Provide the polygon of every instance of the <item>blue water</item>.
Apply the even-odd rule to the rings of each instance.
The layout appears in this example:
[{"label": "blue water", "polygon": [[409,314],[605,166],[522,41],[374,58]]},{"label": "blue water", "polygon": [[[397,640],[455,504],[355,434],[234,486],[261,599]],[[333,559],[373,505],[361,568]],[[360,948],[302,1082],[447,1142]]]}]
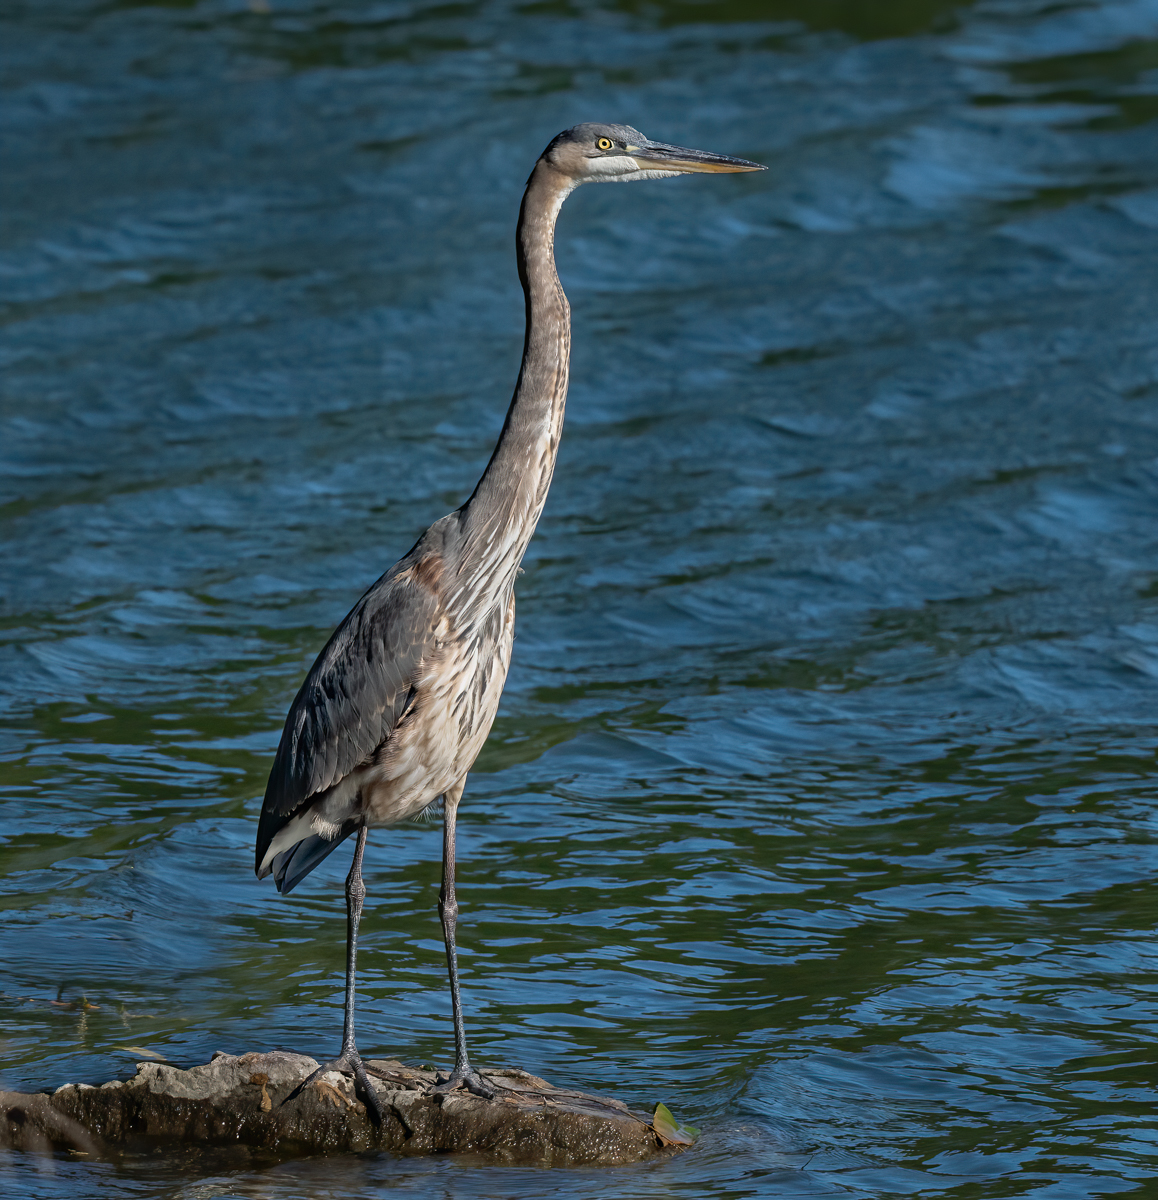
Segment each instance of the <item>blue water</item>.
[{"label": "blue water", "polygon": [[[555,486],[521,578],[515,659],[496,729],[470,780],[460,822],[460,949],[473,1057],[650,1107],[659,1099],[705,1132],[683,1157],[624,1170],[503,1170],[466,1158],[356,1157],[265,1165],[202,1150],[109,1162],[0,1158],[0,1190],[23,1197],[366,1197],[397,1190],[438,1197],[1085,1197],[1158,1194],[1154,1081],[1158,614],[1158,1],[592,2],[13,2],[0,13],[0,805],[0,1086],[27,1089],[128,1076],[145,1056],[193,1065],[217,1049],[334,1052],[340,1033],[344,851],[286,899],[251,874],[256,812],[287,704],[331,627],[423,528],[468,495],[499,430],[522,349],[522,304],[511,242],[522,182],[549,137],[579,120],[627,121],[653,138],[761,160],[769,173],[580,190],[563,210],[557,256],[574,314],[573,386]],[[446,1065],[452,1046],[436,900],[439,830],[410,825],[370,837],[358,1026],[364,1052]]]}]

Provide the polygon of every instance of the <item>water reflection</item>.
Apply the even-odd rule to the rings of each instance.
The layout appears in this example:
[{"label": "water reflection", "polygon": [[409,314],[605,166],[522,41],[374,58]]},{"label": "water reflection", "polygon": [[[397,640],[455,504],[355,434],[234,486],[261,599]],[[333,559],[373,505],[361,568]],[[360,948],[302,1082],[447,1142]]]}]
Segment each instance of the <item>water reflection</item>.
[{"label": "water reflection", "polygon": [[[1152,1024],[1157,480],[1155,21],[1149,4],[415,6],[271,4],[43,5],[4,14],[0,265],[4,567],[0,659],[5,812],[0,845],[3,1083],[25,1087],[127,1074],[144,1050],[181,1063],[254,1046],[332,1052],[340,1015],[342,862],[283,902],[251,878],[257,800],[288,699],[332,624],[428,522],[461,501],[487,459],[518,366],[523,308],[509,246],[522,178],[549,136],[580,118],[627,119],[655,136],[771,162],[768,177],[582,191],[562,217],[558,257],[575,313],[574,384],[556,483],[520,589],[520,635],[505,705],[463,806],[462,955],[476,1054],[644,1105],[662,1099],[706,1130],[702,1145],[678,1161],[614,1173],[507,1171],[465,1160],[263,1164],[215,1154],[111,1164],[0,1162],[15,1195],[360,1195],[400,1187],[447,1195],[1014,1195],[1144,1193],[1153,1169],[1144,1045]],[[436,911],[438,831],[410,826],[371,841],[361,1020],[367,1049],[445,1063],[450,1033]]]}]

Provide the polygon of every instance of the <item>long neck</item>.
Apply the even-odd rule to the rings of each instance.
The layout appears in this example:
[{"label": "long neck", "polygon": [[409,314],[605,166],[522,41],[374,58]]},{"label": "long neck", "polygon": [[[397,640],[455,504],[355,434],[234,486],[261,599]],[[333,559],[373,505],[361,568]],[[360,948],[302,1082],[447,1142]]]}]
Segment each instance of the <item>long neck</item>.
[{"label": "long neck", "polygon": [[556,217],[572,186],[569,180],[541,160],[531,175],[523,200],[517,232],[518,267],[526,302],[526,329],[522,366],[498,444],[475,490],[459,513],[463,535],[460,577],[477,577],[481,592],[497,600],[509,587],[542,512],[553,473],[561,434],[568,383],[570,347],[570,310],[555,268],[553,241]]}]

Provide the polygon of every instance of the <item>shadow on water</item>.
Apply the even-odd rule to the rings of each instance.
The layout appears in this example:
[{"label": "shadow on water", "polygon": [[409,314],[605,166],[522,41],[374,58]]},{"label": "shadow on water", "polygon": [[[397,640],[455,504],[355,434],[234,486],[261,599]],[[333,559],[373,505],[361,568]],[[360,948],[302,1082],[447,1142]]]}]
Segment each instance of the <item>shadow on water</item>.
[{"label": "shadow on water", "polygon": [[[740,0],[660,0],[656,3],[644,3],[639,0],[622,0],[599,6],[644,17],[668,26],[705,23],[745,23],[790,22],[818,32],[837,31],[854,38],[868,40],[947,32],[957,27],[959,10],[970,7],[970,0],[963,4],[942,0],[899,0],[878,4],[866,4],[853,0]],[[559,11],[577,15],[581,7],[561,4]],[[549,4],[528,6],[524,11],[553,11]]]},{"label": "shadow on water", "polygon": [[[497,436],[522,347],[522,303],[509,244],[523,178],[547,138],[577,120],[612,116],[661,138],[767,161],[766,176],[582,190],[562,214],[557,253],[575,316],[572,390],[557,479],[519,587],[519,640],[502,711],[469,785],[461,825],[461,950],[473,1054],[645,1106],[661,1099],[705,1134],[681,1159],[622,1171],[518,1172],[464,1158],[273,1163],[199,1152],[110,1163],[0,1159],[0,1185],[19,1196],[357,1196],[401,1188],[446,1196],[1144,1196],[1158,1170],[1152,1140],[1155,681],[1158,677],[1158,396],[1154,8],[1147,3],[660,3],[393,5],[187,2],[23,6],[0,13],[0,362],[0,762],[0,1081],[13,1088],[123,1077],[143,1058],[202,1062],[216,1049],[334,1050],[340,1019],[342,854],[284,901],[251,875],[255,818],[286,705],[334,622],[425,525],[467,496]],[[438,829],[412,825],[371,836],[359,1017],[366,1051],[446,1063],[450,1015],[436,911]]]}]

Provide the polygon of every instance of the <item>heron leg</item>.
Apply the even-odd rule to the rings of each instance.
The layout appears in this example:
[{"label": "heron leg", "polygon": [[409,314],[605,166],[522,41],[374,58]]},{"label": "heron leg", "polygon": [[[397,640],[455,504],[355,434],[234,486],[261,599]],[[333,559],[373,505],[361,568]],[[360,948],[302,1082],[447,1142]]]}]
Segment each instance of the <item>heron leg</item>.
[{"label": "heron leg", "polygon": [[381,1125],[383,1118],[377,1095],[370,1084],[366,1070],[355,1043],[354,1022],[356,979],[357,938],[366,892],[361,870],[368,829],[363,824],[359,830],[351,868],[346,881],[347,919],[347,949],[344,1018],[342,1047],[338,1058],[322,1065],[309,1075],[291,1095],[296,1095],[318,1076],[330,1071],[337,1071],[354,1077],[356,1090],[360,1092],[376,1125]]},{"label": "heron leg", "polygon": [[438,908],[443,927],[451,992],[456,1054],[454,1069],[448,1078],[439,1082],[434,1090],[443,1094],[461,1087],[488,1100],[494,1098],[495,1092],[469,1064],[459,984],[455,936],[458,912],[455,888],[455,845],[457,808],[465,786],[463,780],[444,794],[443,876]]},{"label": "heron leg", "polygon": [[366,892],[361,870],[368,828],[363,824],[359,830],[351,867],[346,882],[347,920],[347,953],[342,1056],[352,1055],[357,1058],[354,1029],[354,1018],[356,998],[356,962],[358,933]]}]

